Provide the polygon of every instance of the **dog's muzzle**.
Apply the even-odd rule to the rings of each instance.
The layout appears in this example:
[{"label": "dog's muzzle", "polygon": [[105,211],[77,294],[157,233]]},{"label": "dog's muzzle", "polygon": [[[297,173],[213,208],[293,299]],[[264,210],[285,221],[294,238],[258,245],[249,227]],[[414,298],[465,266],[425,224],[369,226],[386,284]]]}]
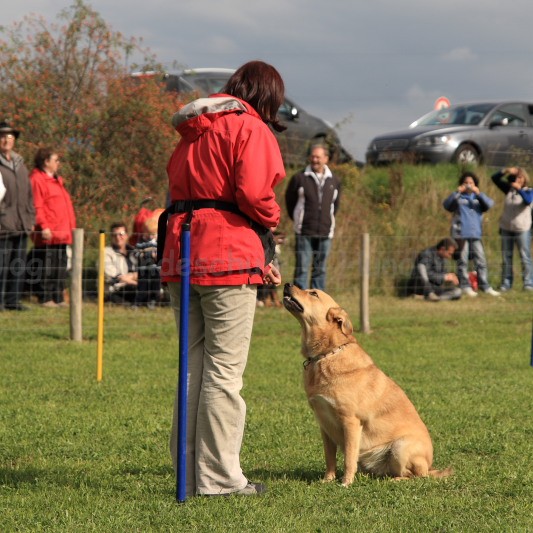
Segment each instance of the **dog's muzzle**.
[{"label": "dog's muzzle", "polygon": [[285,307],[288,311],[303,312],[303,307],[297,299],[292,296],[293,285],[287,283],[284,287],[284,292],[283,303]]}]

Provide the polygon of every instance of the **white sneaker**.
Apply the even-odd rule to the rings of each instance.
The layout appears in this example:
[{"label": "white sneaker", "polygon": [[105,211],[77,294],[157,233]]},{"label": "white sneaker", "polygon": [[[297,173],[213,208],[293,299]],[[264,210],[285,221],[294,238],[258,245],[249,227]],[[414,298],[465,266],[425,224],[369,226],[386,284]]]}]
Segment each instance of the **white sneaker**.
[{"label": "white sneaker", "polygon": [[464,294],[470,297],[477,297],[478,295],[471,287],[467,287],[462,289],[463,294]]},{"label": "white sneaker", "polygon": [[486,294],[490,295],[494,297],[496,297],[500,296],[500,292],[499,292],[495,290],[491,287],[490,287],[482,292],[484,292]]}]

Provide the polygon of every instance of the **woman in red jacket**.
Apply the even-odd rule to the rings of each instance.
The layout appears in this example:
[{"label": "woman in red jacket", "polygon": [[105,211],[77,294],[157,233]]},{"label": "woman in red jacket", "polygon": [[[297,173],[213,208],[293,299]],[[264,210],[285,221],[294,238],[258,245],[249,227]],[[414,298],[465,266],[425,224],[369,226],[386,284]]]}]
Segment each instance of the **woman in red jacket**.
[{"label": "woman in red jacket", "polygon": [[[277,121],[277,112],[284,98],[284,83],[276,69],[258,60],[241,66],[228,81],[221,93],[191,102],[174,115],[172,122],[181,138],[167,166],[171,204],[161,268],[162,281],[167,281],[177,324],[179,328],[180,280],[180,237],[182,223],[191,220],[191,261],[189,319],[189,384],[187,442],[187,495],[260,494],[267,490],[263,484],[249,482],[240,468],[240,451],[244,428],[246,406],[240,394],[243,374],[247,360],[256,303],[257,285],[267,282],[279,285],[281,280],[278,270],[270,264],[265,265],[265,254],[260,239],[251,222],[272,229],[279,224],[280,212],[273,188],[286,176],[278,144],[268,124],[281,131],[285,128]],[[177,405],[176,400],[171,441],[171,455],[176,469]]]},{"label": "woman in red jacket", "polygon": [[64,292],[67,269],[67,245],[72,244],[72,231],[76,226],[75,214],[70,196],[64,186],[63,178],[57,174],[60,163],[60,159],[57,153],[52,148],[46,147],[38,149],[34,161],[35,167],[30,176],[32,187],[36,217],[35,231],[32,235],[34,246],[33,263],[37,263],[37,270],[34,265],[28,264],[28,270],[33,271],[33,280],[37,272],[41,280],[42,292],[38,295],[43,306],[50,307],[65,306],[64,297]]}]

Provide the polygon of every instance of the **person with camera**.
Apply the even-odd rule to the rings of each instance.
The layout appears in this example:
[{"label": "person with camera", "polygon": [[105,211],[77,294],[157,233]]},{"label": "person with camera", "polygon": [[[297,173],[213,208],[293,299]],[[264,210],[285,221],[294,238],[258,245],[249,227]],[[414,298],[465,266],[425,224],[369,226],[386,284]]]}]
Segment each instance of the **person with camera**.
[{"label": "person with camera", "polygon": [[478,296],[470,284],[468,273],[469,258],[472,258],[478,278],[479,288],[485,293],[492,296],[500,296],[499,292],[495,291],[489,284],[487,263],[482,240],[482,227],[483,213],[489,210],[494,205],[494,201],[479,189],[479,179],[472,171],[465,171],[460,176],[457,190],[453,192],[444,200],[443,205],[446,210],[452,213],[451,237],[457,241],[459,247],[457,253],[457,274],[463,294],[473,297]]},{"label": "person with camera", "polygon": [[513,284],[513,254],[515,243],[519,252],[522,269],[523,289],[529,291],[533,291],[533,267],[531,253],[531,237],[533,198],[533,189],[528,187],[529,177],[526,171],[520,167],[510,167],[501,170],[492,175],[492,181],[505,195],[504,206],[499,224],[501,239],[502,263],[502,277],[500,291],[504,292],[510,290]]}]

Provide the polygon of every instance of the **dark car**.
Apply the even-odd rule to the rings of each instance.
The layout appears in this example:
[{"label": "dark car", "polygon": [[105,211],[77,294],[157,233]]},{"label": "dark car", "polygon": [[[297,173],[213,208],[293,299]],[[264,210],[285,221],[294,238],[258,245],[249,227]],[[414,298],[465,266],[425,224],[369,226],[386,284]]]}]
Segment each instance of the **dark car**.
[{"label": "dark car", "polygon": [[473,165],[484,164],[491,166],[504,166],[530,163],[533,157],[533,103],[510,101],[504,102],[486,102],[459,104],[430,112],[414,122],[407,129],[377,136],[369,144],[366,155],[367,164],[375,165],[401,161],[417,163],[437,163],[448,162]]},{"label": "dark car", "polygon": [[[286,131],[280,134],[275,132],[285,164],[289,166],[296,166],[304,164],[307,160],[310,146],[317,143],[324,143],[330,148],[330,160],[337,163],[353,162],[352,156],[343,148],[337,135],[333,128],[324,121],[308,113],[287,97],[279,110],[280,118],[287,127]],[[233,73],[234,69],[214,68],[197,68],[164,73],[164,80],[167,90],[188,93],[195,93],[199,96],[206,96],[219,92]]]}]

